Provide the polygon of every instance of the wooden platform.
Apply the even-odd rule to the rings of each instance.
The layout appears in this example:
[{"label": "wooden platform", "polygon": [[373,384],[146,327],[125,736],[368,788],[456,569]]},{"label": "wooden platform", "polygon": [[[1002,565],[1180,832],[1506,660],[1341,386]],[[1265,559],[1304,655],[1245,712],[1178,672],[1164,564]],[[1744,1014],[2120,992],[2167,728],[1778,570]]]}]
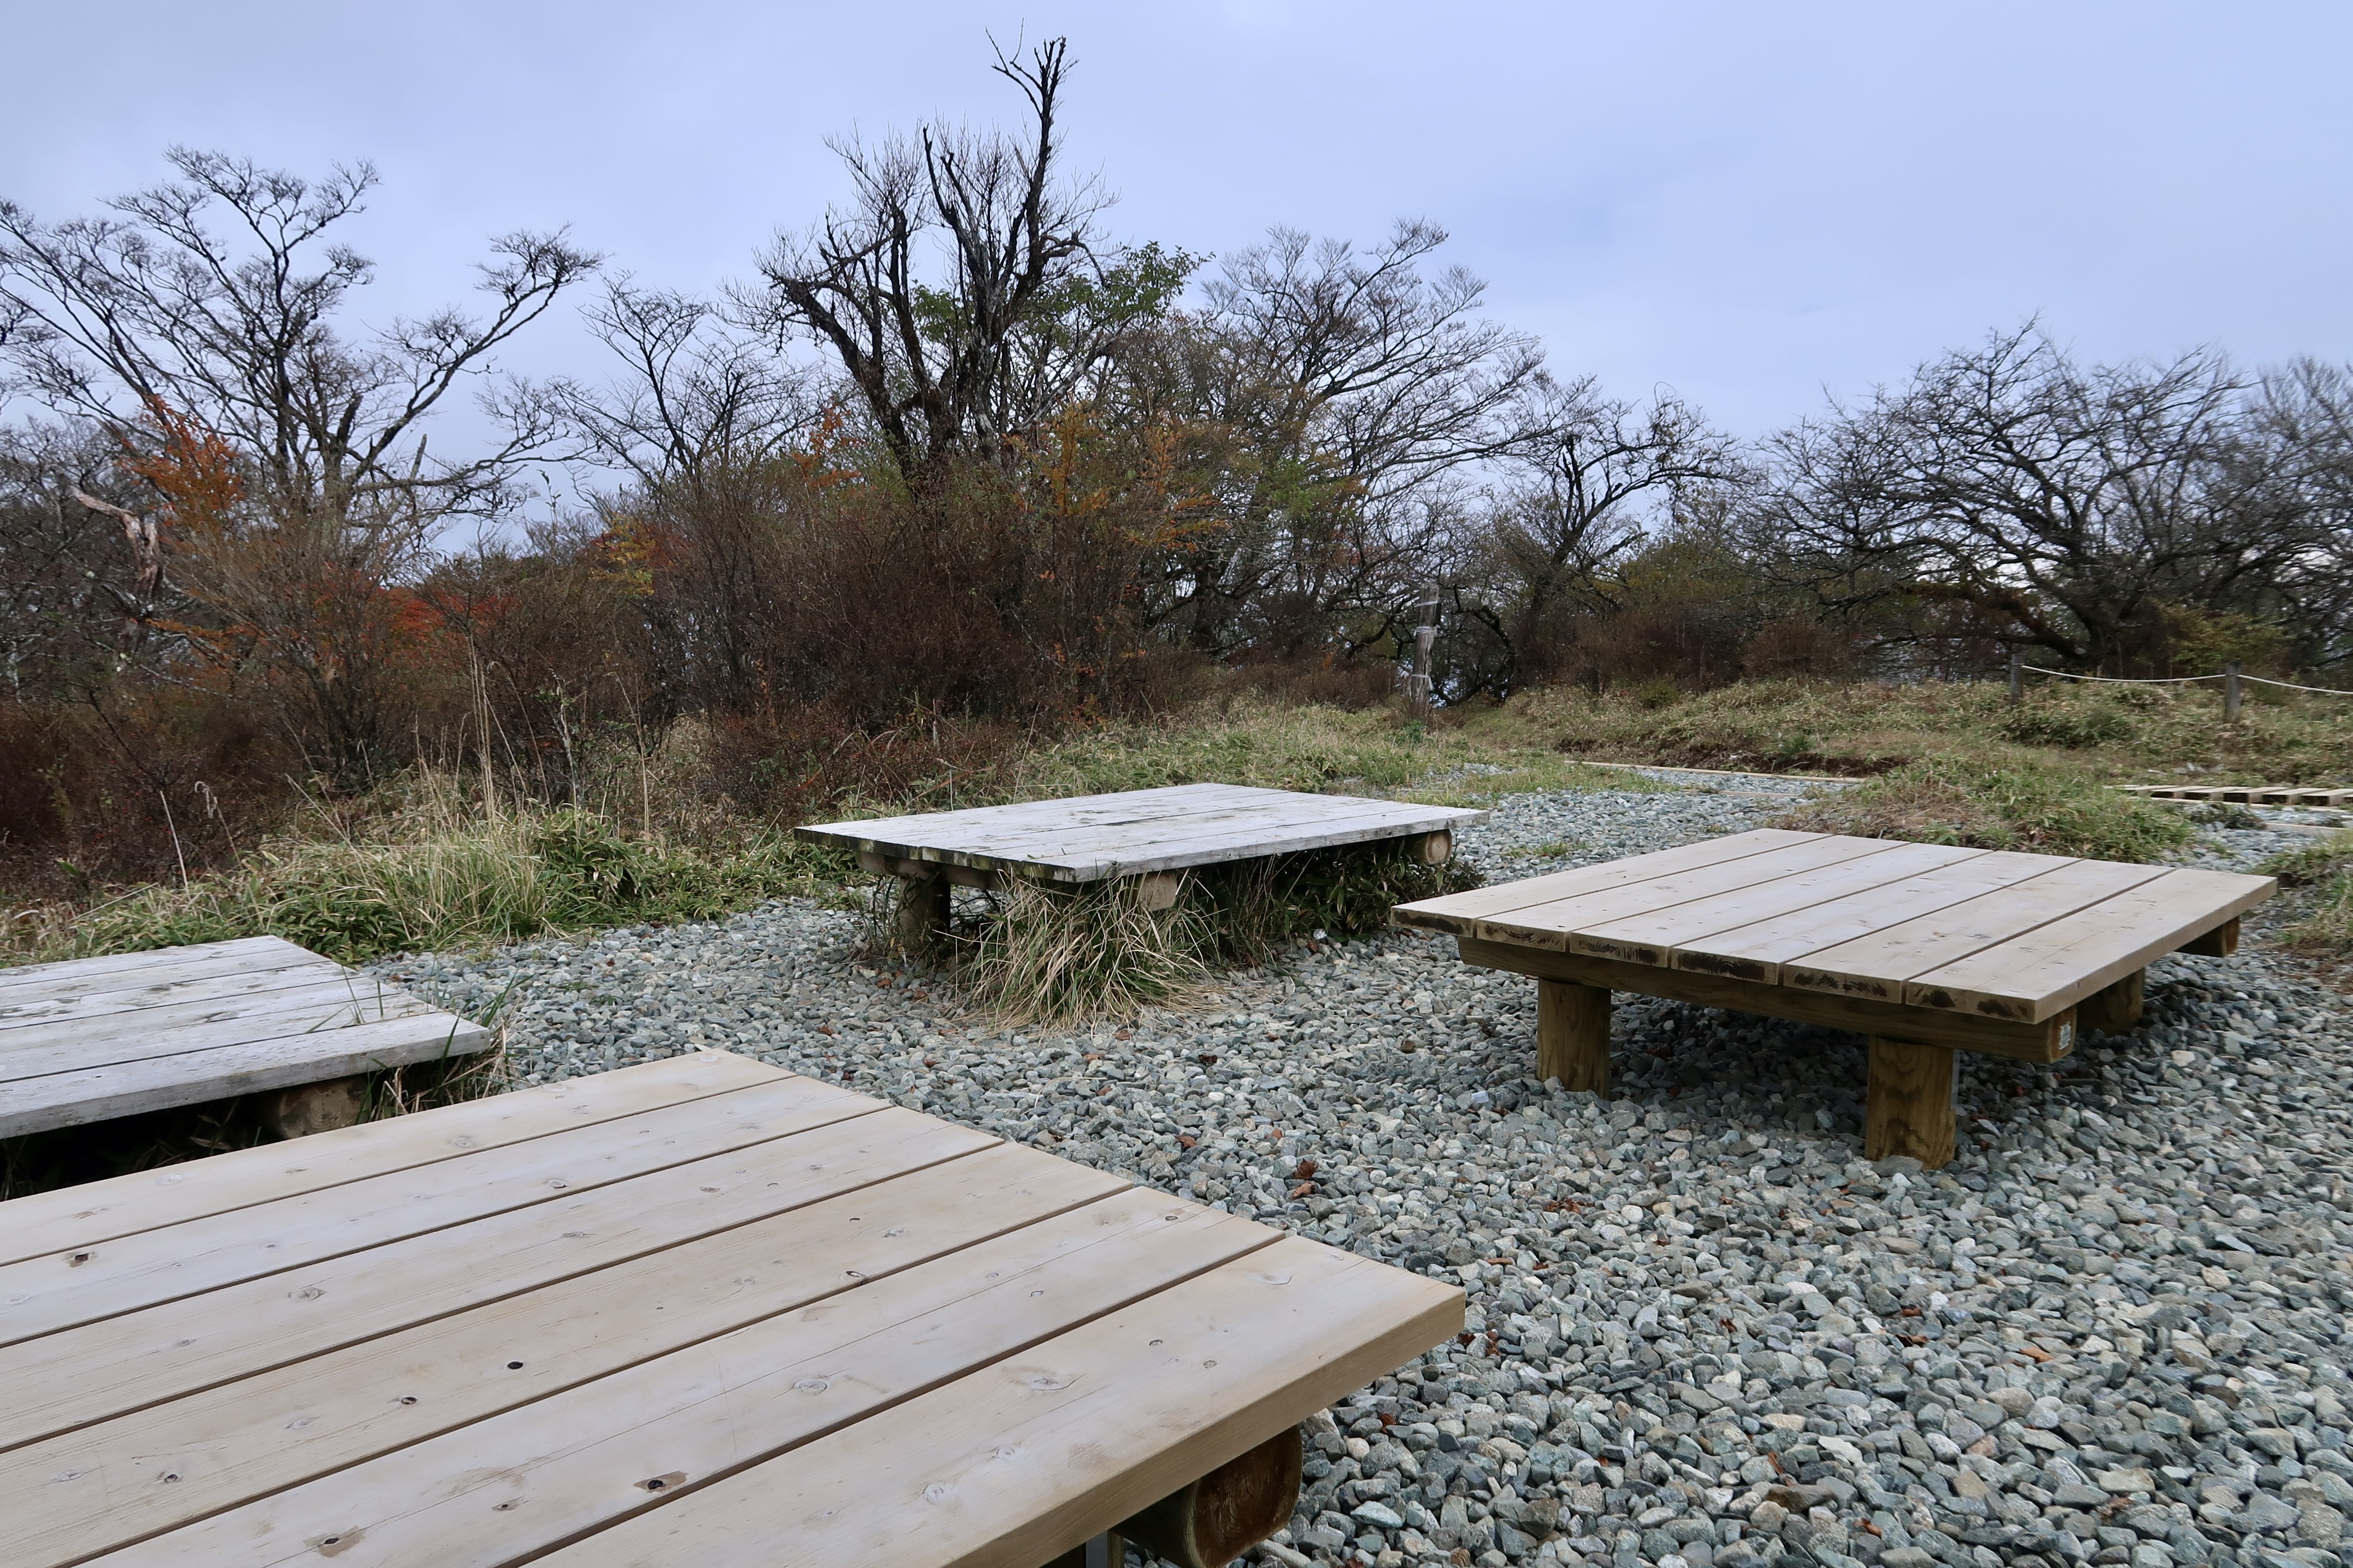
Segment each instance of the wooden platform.
[{"label": "wooden platform", "polygon": [[0,1138],[324,1080],[480,1049],[491,1041],[488,1030],[279,938],[264,937],[0,970]]},{"label": "wooden platform", "polygon": [[1457,1289],[746,1058],[710,1051],[0,1205],[0,1560],[16,1568],[69,1563],[396,1565],[890,1563],[1038,1568],[1458,1331],[1464,1300]]},{"label": "wooden platform", "polygon": [[2153,799],[2326,808],[2353,806],[2353,788],[2288,786],[2137,784],[2115,786],[2122,793],[2131,793]]},{"label": "wooden platform", "polygon": [[1867,1152],[1912,1154],[1939,1165],[1951,1157],[1951,1051],[1969,1049],[2048,1063],[2072,1050],[2078,1025],[2116,1031],[2137,1022],[2142,972],[2150,959],[2178,951],[2227,953],[2236,943],[2238,916],[2275,890],[2273,878],[1764,829],[1398,907],[1399,922],[1455,934],[1465,961],[1538,977],[1540,1071],[1574,1088],[1606,1091],[1609,992],[1623,990],[1855,1030],[1873,1037]]},{"label": "wooden platform", "polygon": [[1487,819],[1484,812],[1383,800],[1210,784],[1199,784],[872,820],[803,826],[796,836],[886,860],[905,875],[959,868],[987,879],[1017,875],[1049,881],[1080,883],[1314,849],[1433,834]]}]

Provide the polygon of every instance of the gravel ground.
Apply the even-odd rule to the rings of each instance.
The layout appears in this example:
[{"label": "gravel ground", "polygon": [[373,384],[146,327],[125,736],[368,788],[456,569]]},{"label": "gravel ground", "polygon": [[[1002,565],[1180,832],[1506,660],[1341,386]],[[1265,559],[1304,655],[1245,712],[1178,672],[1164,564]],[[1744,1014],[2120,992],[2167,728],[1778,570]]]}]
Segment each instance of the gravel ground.
[{"label": "gravel ground", "polygon": [[[788,901],[723,923],[381,964],[420,992],[477,1014],[503,994],[511,1053],[535,1082],[714,1045],[740,1050],[1465,1285],[1471,1333],[1336,1407],[1315,1431],[1301,1513],[1262,1556],[1294,1568],[1310,1559],[1710,1568],[1787,1558],[1794,1564],[2235,1563],[2341,1568],[2353,1477],[2348,1437],[2348,1034],[2334,998],[2260,956],[2154,965],[2147,1025],[2133,1039],[2090,1038],[2057,1070],[1965,1055],[1962,1156],[1942,1173],[1860,1159],[1862,1046],[1853,1036],[1629,997],[1618,1006],[1615,1100],[1532,1082],[1533,986],[1461,965],[1448,943],[1412,932],[1334,945],[1228,978],[1217,994],[1085,1034],[1001,1030],[962,1014],[946,986],[853,963],[851,916]],[[1725,777],[1702,789],[1509,797],[1460,847],[1493,878],[1514,878],[1755,826],[1789,804],[1788,784]],[[2200,860],[2240,865],[2300,839],[2236,829],[2209,836]]]}]

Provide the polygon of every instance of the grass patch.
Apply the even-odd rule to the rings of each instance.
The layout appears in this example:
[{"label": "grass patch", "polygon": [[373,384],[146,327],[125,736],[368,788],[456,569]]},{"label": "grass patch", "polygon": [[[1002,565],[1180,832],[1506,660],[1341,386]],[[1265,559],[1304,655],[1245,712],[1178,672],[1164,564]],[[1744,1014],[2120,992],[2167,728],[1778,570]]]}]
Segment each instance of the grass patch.
[{"label": "grass patch", "polygon": [[2257,868],[2261,873],[2278,877],[2284,887],[2299,892],[2294,903],[2299,913],[2280,933],[2286,944],[2305,952],[2336,959],[2353,959],[2353,833],[2332,837],[2270,858]]},{"label": "grass patch", "polygon": [[852,868],[848,858],[796,843],[781,833],[754,829],[713,850],[630,836],[612,820],[582,811],[485,816],[444,807],[373,823],[367,837],[274,840],[242,858],[237,868],[175,886],[146,886],[85,910],[55,904],[16,911],[8,922],[6,962],[37,962],[261,935],[277,935],[341,962],[356,963],[396,952],[477,948],[552,932],[712,919],[768,898],[834,888]]},{"label": "grass patch", "polygon": [[1009,1022],[1062,1021],[1129,1012],[1206,977],[1214,940],[1201,914],[1183,894],[1173,908],[1152,911],[1142,907],[1134,879],[1084,884],[1066,891],[1023,880],[1015,882],[984,923],[970,963],[976,994]]},{"label": "grass patch", "polygon": [[1142,908],[1136,878],[1092,882],[1064,890],[1020,880],[997,898],[971,942],[969,966],[976,996],[1009,1022],[1067,1021],[1131,1013],[1140,1005],[1166,998],[1204,979],[1219,963],[1258,963],[1286,943],[1371,932],[1387,926],[1394,904],[1477,886],[1478,875],[1456,861],[1427,866],[1394,844],[1305,852],[1201,868],[1184,873],[1174,905],[1159,911]]},{"label": "grass patch", "polygon": [[2126,861],[2152,861],[2192,841],[2195,829],[2179,816],[2136,797],[2112,792],[2081,772],[2017,763],[1995,764],[1955,756],[1915,762],[1802,806],[1778,821],[1784,827],[1912,841]]},{"label": "grass patch", "polygon": [[1527,745],[1543,737],[1575,757],[1730,769],[1869,776],[1930,757],[1959,755],[1991,763],[2067,761],[2112,782],[2180,780],[2182,766],[2194,764],[2211,782],[2293,784],[2353,780],[2353,700],[2253,689],[2237,725],[2224,723],[2219,687],[2160,688],[2052,683],[2030,689],[2024,702],[2012,708],[2000,682],[1845,682],[1770,679],[1688,694],[1650,688],[1597,695],[1563,689],[1532,692],[1464,729]]},{"label": "grass patch", "polygon": [[1538,735],[1519,735],[1475,721],[1419,725],[1386,710],[1347,710],[1324,707],[1276,705],[1253,699],[1172,717],[1159,723],[1109,726],[1039,749],[1013,763],[995,784],[995,799],[1029,800],[1209,782],[1307,792],[1398,796],[1431,804],[1472,804],[1506,793],[1579,789],[1667,787],[1621,773],[1581,765]]}]

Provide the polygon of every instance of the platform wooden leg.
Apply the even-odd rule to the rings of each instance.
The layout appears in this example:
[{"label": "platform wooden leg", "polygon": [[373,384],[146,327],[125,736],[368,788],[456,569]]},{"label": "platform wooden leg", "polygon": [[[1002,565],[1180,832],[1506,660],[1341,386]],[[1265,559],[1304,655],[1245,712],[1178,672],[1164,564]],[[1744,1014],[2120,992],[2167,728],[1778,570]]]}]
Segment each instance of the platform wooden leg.
[{"label": "platform wooden leg", "polygon": [[264,1124],[281,1138],[293,1138],[356,1125],[364,1108],[365,1078],[357,1075],[322,1082],[290,1087],[269,1095],[261,1107]]},{"label": "platform wooden leg", "polygon": [[1565,1089],[1607,1096],[1609,1086],[1611,999],[1609,990],[1571,982],[1538,979],[1538,1079],[1557,1079]]},{"label": "platform wooden leg", "polygon": [[951,885],[944,878],[901,878],[898,886],[893,932],[901,947],[917,952],[935,945],[944,937],[949,926]]},{"label": "platform wooden leg", "polygon": [[2233,916],[2210,931],[2183,943],[2177,951],[2182,954],[2224,957],[2234,955],[2240,943],[2242,924],[2241,917]]},{"label": "platform wooden leg", "polygon": [[2137,970],[2084,999],[2078,1005],[2078,1026],[2083,1029],[2096,1029],[2111,1035],[2125,1033],[2139,1026],[2145,1011],[2146,970]]},{"label": "platform wooden leg", "polygon": [[1927,1168],[1941,1168],[1955,1156],[1956,1053],[1951,1047],[1873,1037],[1869,1039],[1864,1153],[1873,1162],[1897,1155],[1916,1158]]},{"label": "platform wooden leg", "polygon": [[1113,1531],[1092,1538],[1050,1562],[1045,1568],[1124,1568],[1125,1552],[1124,1540],[1118,1531]]}]

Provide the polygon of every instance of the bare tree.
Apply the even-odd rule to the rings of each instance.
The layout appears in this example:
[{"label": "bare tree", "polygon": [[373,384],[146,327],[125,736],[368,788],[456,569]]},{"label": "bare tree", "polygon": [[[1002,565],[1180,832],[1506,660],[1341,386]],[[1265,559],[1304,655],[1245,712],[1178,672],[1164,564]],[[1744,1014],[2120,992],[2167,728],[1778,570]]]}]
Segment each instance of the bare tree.
[{"label": "bare tree", "polygon": [[1622,575],[1626,563],[1674,523],[1699,492],[1744,482],[1749,471],[1735,441],[1708,426],[1697,410],[1669,394],[1643,407],[1602,395],[1589,375],[1566,386],[1546,385],[1525,419],[1543,433],[1516,448],[1507,478],[1465,521],[1450,574],[1458,630],[1449,640],[1447,685],[1457,699],[1474,690],[1504,697],[1525,679],[1550,675],[1575,632],[1575,621],[1622,609]]},{"label": "bare tree", "polygon": [[1012,443],[1077,396],[1137,325],[1156,319],[1183,283],[1194,259],[1148,245],[1129,251],[1107,246],[1096,222],[1110,199],[1092,179],[1064,177],[1059,115],[1071,66],[1065,39],[1053,39],[1019,59],[998,51],[995,70],[1022,93],[1031,122],[1024,136],[932,127],[872,146],[852,140],[833,143],[855,183],[852,205],[831,211],[811,235],[780,237],[760,261],[766,287],[738,297],[744,314],[780,337],[806,336],[830,349],[902,474],[918,485],[952,453],[1005,462]]},{"label": "bare tree", "polygon": [[372,279],[373,265],[330,235],[356,213],[377,177],[369,164],[336,169],[317,184],[223,154],[177,148],[168,155],[184,178],[109,203],[117,216],[44,225],[13,204],[0,203],[0,299],[16,320],[3,349],[33,393],[60,411],[87,416],[127,438],[138,438],[159,407],[193,420],[235,444],[248,466],[250,489],[283,515],[354,521],[371,512],[445,514],[485,504],[497,485],[551,433],[531,399],[504,395],[498,405],[519,418],[502,447],[464,461],[429,459],[421,426],[431,410],[461,384],[486,372],[491,353],[543,312],[559,293],[598,264],[559,235],[516,232],[496,239],[480,287],[494,300],[487,318],[446,310],[421,320],[398,320],[366,342],[340,334],[336,320],[351,291]]},{"label": "bare tree", "polygon": [[2316,542],[2306,528],[2254,502],[2264,488],[2249,469],[2240,378],[2221,355],[2200,350],[2163,364],[2080,367],[2031,325],[1923,366],[1906,385],[1780,435],[1769,447],[1777,476],[1748,519],[1761,552],[1781,560],[1850,607],[1894,595],[1961,604],[2009,637],[2085,668],[2147,657],[2161,645],[2167,606],[2228,612],[2259,606]]},{"label": "bare tree", "polygon": [[1441,553],[1475,469],[1540,444],[1551,416],[1538,344],[1480,315],[1484,285],[1460,267],[1430,275],[1421,264],[1447,237],[1430,223],[1401,220],[1386,241],[1366,249],[1285,229],[1228,258],[1204,290],[1205,309],[1174,324],[1155,355],[1138,355],[1120,395],[1149,415],[1170,417],[1203,440],[1204,485],[1217,493],[1227,527],[1173,555],[1162,567],[1157,619],[1205,651],[1297,653],[1307,641],[1334,637],[1347,653],[1395,637]]},{"label": "bare tree", "polygon": [[2295,657],[2305,668],[2341,668],[2353,658],[2353,370],[2306,358],[2263,375],[2250,405],[2242,458],[2233,475],[2250,497],[2242,510],[2267,518],[2269,529],[2305,542],[2305,549],[2287,553],[2274,577],[2282,624],[2292,636]]},{"label": "bare tree", "polygon": [[776,357],[762,341],[737,329],[716,305],[675,291],[639,289],[624,276],[607,279],[604,294],[583,310],[592,331],[623,362],[621,374],[601,389],[562,381],[547,388],[548,400],[570,426],[580,457],[622,468],[649,489],[678,484],[701,492],[718,470],[759,464],[808,428],[824,402],[808,372]]},{"label": "bare tree", "polygon": [[554,412],[531,390],[512,384],[485,391],[485,402],[509,424],[502,444],[470,459],[431,457],[423,426],[431,411],[460,385],[485,384],[492,353],[599,262],[556,235],[512,234],[496,240],[480,284],[492,304],[480,318],[452,309],[354,337],[341,326],[351,292],[371,279],[372,265],[333,237],[376,180],[365,163],[314,183],[218,153],[173,150],[181,179],[111,203],[114,216],[44,225],[15,205],[0,204],[0,304],[9,326],[1,350],[32,395],[106,432],[144,491],[132,505],[84,493],[83,504],[121,520],[133,541],[142,603],[159,599],[165,560],[209,624],[180,627],[176,653],[228,669],[262,668],[300,742],[349,780],[371,775],[392,696],[401,622],[386,589],[425,565],[437,528],[452,515],[494,510],[515,467],[556,434]]}]

